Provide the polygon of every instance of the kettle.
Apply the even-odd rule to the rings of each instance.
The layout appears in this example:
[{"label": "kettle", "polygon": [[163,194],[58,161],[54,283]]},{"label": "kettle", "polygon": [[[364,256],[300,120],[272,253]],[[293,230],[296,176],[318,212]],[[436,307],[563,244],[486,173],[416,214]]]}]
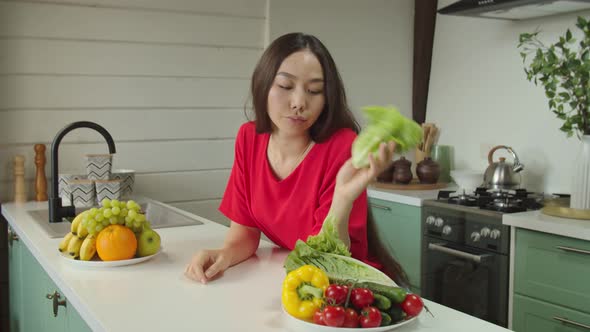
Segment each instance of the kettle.
[{"label": "kettle", "polygon": [[[484,174],[484,186],[489,189],[498,189],[505,190],[518,188],[520,185],[520,174],[517,174],[524,169],[524,165],[520,163],[519,159],[514,151],[511,147],[500,145],[491,149],[488,154],[488,162],[489,164]],[[507,163],[502,156],[497,163],[493,161],[493,153],[499,149],[504,149],[511,153],[514,159],[514,164]]]}]

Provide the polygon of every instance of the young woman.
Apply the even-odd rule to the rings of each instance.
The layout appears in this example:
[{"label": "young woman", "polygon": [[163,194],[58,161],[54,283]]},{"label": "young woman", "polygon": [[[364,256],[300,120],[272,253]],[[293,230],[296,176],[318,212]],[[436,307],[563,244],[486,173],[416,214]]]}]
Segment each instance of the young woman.
[{"label": "young woman", "polygon": [[[353,257],[384,270],[398,281],[404,281],[399,265],[389,257],[382,258],[384,250],[373,246],[380,244],[368,220],[366,186],[389,165],[395,148],[395,143],[381,145],[377,156],[369,156],[371,166],[361,169],[353,168],[351,161],[351,145],[359,131],[359,127],[347,105],[343,84],[330,53],[316,37],[299,33],[291,33],[278,38],[265,50],[254,71],[251,83],[252,102],[255,115],[254,120],[241,125],[235,143],[235,158],[232,170],[219,210],[232,221],[222,248],[196,252],[184,273],[187,277],[205,283],[228,268],[249,258],[258,248],[261,231],[276,244],[284,248],[293,249],[296,241],[318,233],[328,212],[335,216],[340,237],[349,247]],[[371,251],[368,245],[368,238],[372,243]]]}]

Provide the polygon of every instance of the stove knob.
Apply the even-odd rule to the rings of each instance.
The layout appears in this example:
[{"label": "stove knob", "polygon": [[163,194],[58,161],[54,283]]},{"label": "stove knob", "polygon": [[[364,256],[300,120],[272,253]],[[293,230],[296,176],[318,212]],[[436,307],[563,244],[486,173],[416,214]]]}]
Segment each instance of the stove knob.
[{"label": "stove knob", "polygon": [[435,226],[438,227],[442,227],[444,222],[445,221],[441,218],[439,217],[435,219]]},{"label": "stove knob", "polygon": [[480,230],[480,232],[481,236],[485,238],[486,236],[487,238],[490,233],[490,229],[487,227],[485,227]]},{"label": "stove knob", "polygon": [[474,232],[471,234],[471,238],[473,242],[478,242],[480,239],[480,233],[478,232]]},{"label": "stove knob", "polygon": [[435,221],[435,217],[431,215],[427,217],[426,220],[426,224],[429,225],[433,225]]},{"label": "stove knob", "polygon": [[451,226],[447,225],[445,225],[442,230],[442,234],[444,235],[448,235],[450,234],[452,230]]},{"label": "stove knob", "polygon": [[491,232],[490,237],[493,239],[497,239],[499,238],[501,234],[500,230],[496,229],[493,229]]}]

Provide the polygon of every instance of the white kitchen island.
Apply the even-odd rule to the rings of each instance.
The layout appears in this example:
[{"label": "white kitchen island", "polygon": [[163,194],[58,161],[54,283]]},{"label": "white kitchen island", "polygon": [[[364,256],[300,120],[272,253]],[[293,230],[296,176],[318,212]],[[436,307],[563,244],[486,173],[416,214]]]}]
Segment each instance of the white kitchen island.
[{"label": "white kitchen island", "polygon": [[[27,211],[46,209],[47,203],[30,202],[18,205],[11,203],[2,205],[2,213],[15,233],[58,287],[67,300],[67,304],[74,307],[92,330],[113,332],[130,331],[286,331],[291,329],[281,309],[280,295],[282,281],[285,275],[282,265],[287,252],[263,240],[255,257],[226,271],[223,277],[205,285],[187,279],[182,273],[194,252],[203,248],[214,248],[221,245],[227,228],[198,216],[203,225],[158,229],[162,239],[163,252],[152,259],[136,265],[106,268],[83,268],[60,256],[57,247],[60,239],[49,239],[41,227],[32,220]],[[451,332],[470,331],[508,331],[503,328],[429,301],[424,301],[435,317],[423,312],[417,320],[394,330],[399,331],[447,331]]]}]

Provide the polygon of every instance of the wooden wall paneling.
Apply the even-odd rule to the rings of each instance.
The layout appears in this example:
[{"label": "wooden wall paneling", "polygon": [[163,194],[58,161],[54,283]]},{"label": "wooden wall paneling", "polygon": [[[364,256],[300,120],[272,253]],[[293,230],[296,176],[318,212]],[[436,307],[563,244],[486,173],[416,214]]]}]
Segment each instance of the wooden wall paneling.
[{"label": "wooden wall paneling", "polygon": [[238,108],[244,106],[248,94],[249,80],[243,79],[195,78],[153,77],[114,77],[92,76],[17,76],[7,75],[0,77],[0,110],[6,109],[61,108],[85,108],[92,107],[107,108],[130,107],[178,107],[188,108],[197,106],[202,107],[213,107]]},{"label": "wooden wall paneling", "polygon": [[[36,0],[36,2],[47,3],[56,3],[95,7],[105,7],[152,10],[173,11],[179,11],[185,13],[196,13],[224,15],[245,16],[260,18],[264,18],[264,9],[266,5],[266,0],[168,0],[164,1],[160,0],[77,0]],[[29,0],[15,0],[25,2]]]},{"label": "wooden wall paneling", "polygon": [[421,123],[425,121],[431,63],[435,27],[437,6],[438,0],[415,0],[414,35],[414,50],[413,73],[413,87],[412,110],[413,118],[416,122]]},{"label": "wooden wall paneling", "polygon": [[[113,169],[132,169],[139,173],[176,172],[197,170],[228,169],[232,167],[234,152],[234,139],[224,139],[222,140],[152,141],[136,142],[116,142],[117,153],[113,157]],[[59,165],[60,173],[85,173],[84,154],[107,153],[108,149],[106,143],[93,143],[91,144],[61,144],[59,152]],[[0,160],[7,161],[12,160],[14,155],[20,154],[25,156],[25,180],[35,180],[34,150],[29,146],[14,146],[0,149]],[[13,177],[11,164],[5,163],[0,169],[0,181],[11,181]],[[50,166],[47,162],[45,169],[49,183],[50,177]],[[50,160],[49,144],[46,153],[46,160]]]},{"label": "wooden wall paneling", "polygon": [[[108,130],[116,141],[161,140],[204,139],[234,138],[240,125],[247,120],[243,108],[227,109],[170,109],[165,108],[133,109],[92,109],[56,110],[17,110],[0,112],[0,147],[7,144],[28,144],[41,143],[50,144],[57,132],[70,122],[85,120],[99,123]],[[62,142],[89,143],[101,143],[105,140],[92,130],[76,129],[65,136]]]},{"label": "wooden wall paneling", "polygon": [[183,77],[223,77],[249,79],[262,50],[230,47],[209,47],[185,45],[139,44],[132,43],[39,39],[0,39],[0,74],[58,74],[112,76],[160,76]]},{"label": "wooden wall paneling", "polygon": [[264,24],[265,20],[261,18],[228,17],[177,12],[161,12],[93,7],[87,7],[10,1],[12,2],[0,2],[0,37],[49,38],[87,40],[102,40],[126,42],[234,46],[259,48],[262,43]]},{"label": "wooden wall paneling", "polygon": [[194,201],[186,202],[170,202],[171,205],[181,209],[192,213],[227,226],[230,224],[230,220],[218,211],[219,204],[221,203],[221,199],[215,199],[211,200]]},{"label": "wooden wall paneling", "polygon": [[178,201],[205,200],[203,199],[221,198],[225,189],[230,170],[205,170],[203,171],[182,172],[151,174],[140,174],[136,176],[136,186],[135,190],[143,195],[165,202]]}]

